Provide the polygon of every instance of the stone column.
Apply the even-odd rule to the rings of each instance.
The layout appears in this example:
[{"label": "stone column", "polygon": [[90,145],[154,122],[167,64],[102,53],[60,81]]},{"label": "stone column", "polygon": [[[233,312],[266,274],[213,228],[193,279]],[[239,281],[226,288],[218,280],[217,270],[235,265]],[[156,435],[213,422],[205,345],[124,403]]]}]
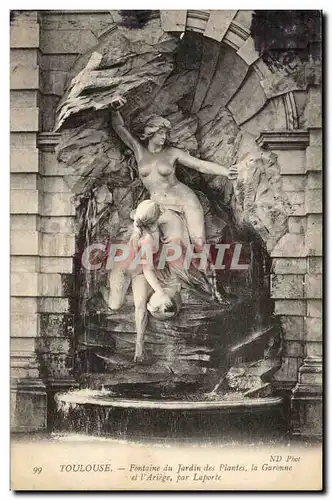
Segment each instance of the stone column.
[{"label": "stone column", "polygon": [[284,337],[284,346],[282,366],[275,376],[275,389],[289,396],[297,381],[299,367],[302,365],[305,354],[304,345],[304,323],[306,315],[306,300],[304,292],[304,284],[307,262],[305,246],[306,219],[305,212],[305,191],[306,185],[305,162],[306,149],[309,144],[309,135],[307,130],[295,130],[268,132],[262,132],[257,140],[260,146],[276,153],[278,158],[282,180],[282,188],[289,201],[288,212],[288,232],[280,239],[271,252],[272,260],[271,295],[275,303],[275,314],[279,317]]},{"label": "stone column", "polygon": [[322,226],[322,153],[321,90],[319,86],[311,86],[309,89],[308,102],[306,110],[306,120],[310,138],[310,144],[306,151],[306,178],[305,201],[306,226],[305,239],[305,248],[307,259],[307,264],[304,287],[304,293],[306,300],[306,312],[304,329],[305,349],[305,358],[298,374],[298,382],[293,391],[292,406],[293,411],[294,427],[293,431],[296,435],[312,437],[320,437],[322,433],[322,346]]},{"label": "stone column", "polygon": [[11,108],[10,125],[11,154],[10,158],[11,176],[11,201],[10,205],[11,221],[11,422],[13,430],[21,431],[45,429],[46,425],[46,395],[45,386],[40,377],[39,365],[36,354],[36,348],[40,331],[40,319],[38,307],[39,288],[40,248],[41,241],[39,227],[40,194],[38,189],[40,166],[40,158],[37,146],[37,136],[39,128],[39,32],[38,11],[12,11],[10,36],[11,58],[10,99]]}]

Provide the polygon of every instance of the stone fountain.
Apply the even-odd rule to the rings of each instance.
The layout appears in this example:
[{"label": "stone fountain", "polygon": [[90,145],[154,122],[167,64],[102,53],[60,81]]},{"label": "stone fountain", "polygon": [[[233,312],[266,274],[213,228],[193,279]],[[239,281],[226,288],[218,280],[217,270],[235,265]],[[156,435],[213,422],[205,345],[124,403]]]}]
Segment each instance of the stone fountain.
[{"label": "stone fountain", "polygon": [[[61,134],[56,153],[59,163],[67,169],[67,180],[73,190],[76,209],[77,249],[75,259],[76,300],[75,305],[75,335],[72,341],[73,373],[80,388],[56,396],[58,410],[55,425],[63,430],[131,435],[197,435],[200,428],[204,435],[217,434],[232,426],[242,430],[255,424],[271,433],[283,410],[283,400],[273,391],[273,376],[280,367],[283,344],[279,324],[273,316],[269,294],[270,262],[269,251],[287,231],[286,201],[282,195],[278,157],[258,148],[252,134],[235,122],[227,107],[236,85],[240,85],[246,74],[240,60],[230,48],[194,33],[166,33],[152,20],[139,29],[119,28],[106,34],[96,48],[77,62],[66,92],[58,107],[55,130]],[[126,125],[139,137],[148,118],[156,114],[167,119],[171,125],[169,144],[198,158],[228,167],[237,163],[239,169],[237,181],[232,183],[226,177],[205,174],[181,165],[177,165],[176,178],[196,193],[203,207],[207,241],[213,245],[228,244],[224,269],[216,270],[215,282],[224,300],[209,300],[186,285],[181,287],[181,309],[173,319],[161,320],[150,315],[144,337],[144,360],[140,364],[134,361],[136,337],[134,304],[130,288],[119,310],[110,310],[107,301],[109,271],[102,259],[96,269],[87,269],[82,264],[83,251],[91,245],[121,240],[132,225],[130,214],[149,194],[140,177],[134,155],[119,139],[110,122],[110,107],[115,95],[125,96],[126,104],[121,111]],[[231,268],[235,244],[241,244],[242,270]],[[207,54],[219,60],[205,84],[200,76],[207,70]]]}]

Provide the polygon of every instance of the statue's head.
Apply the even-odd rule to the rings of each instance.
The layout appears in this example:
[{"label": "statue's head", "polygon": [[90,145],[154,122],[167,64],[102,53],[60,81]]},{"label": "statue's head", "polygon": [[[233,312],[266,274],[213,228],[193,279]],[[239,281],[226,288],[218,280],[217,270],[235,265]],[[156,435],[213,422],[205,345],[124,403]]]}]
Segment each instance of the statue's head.
[{"label": "statue's head", "polygon": [[148,232],[149,234],[156,232],[158,229],[158,219],[161,213],[159,205],[151,200],[145,200],[137,206],[136,210],[131,213],[131,217],[132,217],[134,221],[134,225],[132,235],[130,239],[130,243],[134,248],[138,248],[138,244],[144,233]]},{"label": "statue's head", "polygon": [[144,131],[140,138],[144,141],[147,140],[153,143],[156,147],[161,147],[165,144],[169,131],[171,127],[171,123],[167,119],[156,115],[154,115],[149,118],[145,124]]}]

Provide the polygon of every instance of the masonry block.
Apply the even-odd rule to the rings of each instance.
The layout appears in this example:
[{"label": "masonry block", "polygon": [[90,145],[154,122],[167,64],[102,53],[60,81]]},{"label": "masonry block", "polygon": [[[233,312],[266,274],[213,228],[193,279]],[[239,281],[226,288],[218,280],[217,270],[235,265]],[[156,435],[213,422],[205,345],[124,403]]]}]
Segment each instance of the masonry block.
[{"label": "masonry block", "polygon": [[224,37],[236,13],[236,10],[210,10],[209,17],[205,29],[204,36],[211,38],[220,42]]},{"label": "masonry block", "polygon": [[40,282],[40,295],[44,297],[59,297],[64,296],[64,289],[61,274],[53,274],[39,274]]},{"label": "masonry block", "polygon": [[302,275],[271,275],[271,294],[272,298],[278,299],[282,298],[289,299],[300,299],[304,297],[304,281]]},{"label": "masonry block", "polygon": [[35,256],[23,255],[11,255],[10,261],[11,263],[11,272],[15,272],[30,273],[39,272],[40,268],[40,260],[39,256],[33,255]]},{"label": "masonry block", "polygon": [[55,217],[40,217],[40,230],[45,233],[57,234],[60,233],[74,233],[74,217],[70,216],[65,216],[59,217],[53,216]]},{"label": "masonry block", "polygon": [[322,322],[322,318],[312,317],[306,317],[305,320],[305,338],[306,340],[317,341],[322,341],[323,333]]},{"label": "masonry block", "polygon": [[303,175],[282,175],[282,187],[283,191],[288,192],[293,192],[291,191],[299,192],[304,191],[306,183],[306,177]]},{"label": "masonry block", "polygon": [[306,342],[305,348],[307,357],[308,356],[322,356],[323,354],[323,343],[320,341],[314,342],[316,341],[308,341],[310,342]]},{"label": "masonry block", "polygon": [[10,115],[10,132],[37,132],[39,128],[39,108],[12,108]]},{"label": "masonry block", "polygon": [[278,162],[280,166],[280,173],[283,175],[298,175],[305,174],[305,151],[301,150],[278,150],[276,152],[278,156]]},{"label": "masonry block", "polygon": [[305,296],[310,299],[321,299],[322,297],[322,279],[321,275],[315,275],[307,274],[305,277]]},{"label": "masonry block", "polygon": [[15,150],[13,146],[10,153],[10,166],[11,172],[16,173],[24,172],[33,173],[37,173],[39,170],[39,157],[37,149],[23,149],[23,147]]},{"label": "masonry block", "polygon": [[33,108],[38,107],[39,97],[37,90],[10,90],[10,108],[17,108],[22,107]]},{"label": "masonry block", "polygon": [[14,67],[17,66],[25,66],[28,68],[35,67],[39,65],[39,48],[27,48],[17,49],[11,48],[10,53],[10,65]]},{"label": "masonry block", "polygon": [[12,214],[38,214],[39,210],[39,194],[37,190],[12,190],[10,197],[10,209]]},{"label": "masonry block", "polygon": [[286,340],[296,340],[296,341],[304,339],[304,318],[299,316],[290,316],[280,316],[280,321],[284,335]]},{"label": "masonry block", "polygon": [[11,313],[21,313],[32,314],[37,312],[38,306],[38,299],[35,297],[11,297],[10,301],[10,305]]},{"label": "masonry block", "polygon": [[164,31],[178,31],[180,32],[185,31],[187,15],[187,10],[161,10],[160,13],[161,26]]},{"label": "masonry block", "polygon": [[322,146],[323,142],[322,129],[311,129],[309,132],[310,142],[310,146]]},{"label": "masonry block", "polygon": [[307,265],[306,264],[306,258],[273,258],[272,270],[273,274],[305,274]]},{"label": "masonry block", "polygon": [[42,313],[68,313],[69,311],[69,299],[67,298],[55,297],[50,298],[46,297],[44,298],[40,298],[38,304],[38,311]]},{"label": "masonry block", "polygon": [[11,26],[10,33],[10,48],[39,48],[39,25],[36,23],[21,23],[15,26]]},{"label": "masonry block", "polygon": [[290,233],[293,234],[304,234],[306,230],[307,224],[307,222],[306,217],[302,216],[291,216],[289,217],[288,218],[288,228]]},{"label": "masonry block", "polygon": [[278,299],[274,301],[275,311],[275,315],[290,316],[306,316],[306,300],[294,300],[282,299]]},{"label": "masonry block", "polygon": [[294,257],[301,258],[306,257],[305,244],[305,239],[304,235],[300,234],[293,234],[287,233],[281,238],[271,252],[271,256],[275,258],[285,258]]},{"label": "masonry block", "polygon": [[292,341],[286,341],[284,345],[284,356],[288,357],[289,358],[300,358],[304,356],[304,343],[301,341],[290,340]]},{"label": "masonry block", "polygon": [[38,336],[39,332],[38,319],[38,314],[16,313],[11,313],[11,337],[34,337]]},{"label": "masonry block", "polygon": [[323,305],[322,300],[309,299],[311,300],[307,300],[307,316],[312,317],[320,318],[323,314]]},{"label": "masonry block", "polygon": [[323,189],[323,185],[322,174],[321,172],[312,172],[312,171],[307,173],[307,188],[310,189]]},{"label": "masonry block", "polygon": [[23,214],[12,214],[10,217],[10,224],[11,230],[15,230],[36,231],[37,229],[37,218],[38,216],[34,214],[29,214],[27,215]]},{"label": "masonry block", "polygon": [[75,252],[75,234],[52,234],[44,233],[42,237],[41,254],[42,256],[53,257],[71,257]]},{"label": "masonry block", "polygon": [[249,66],[259,59],[260,55],[258,51],[255,48],[254,39],[250,36],[239,49],[236,54],[243,59]]},{"label": "masonry block", "polygon": [[307,261],[307,264],[308,274],[322,274],[323,270],[323,261],[321,257],[309,257]]},{"label": "masonry block", "polygon": [[44,177],[42,178],[41,187],[44,192],[62,193],[63,192],[68,193],[72,193],[70,188],[64,177],[59,177],[54,176],[50,177]]},{"label": "masonry block", "polygon": [[321,89],[318,87],[311,86],[309,90],[309,97],[307,106],[305,110],[305,114],[306,126],[308,128],[322,128],[322,102]]},{"label": "masonry block", "polygon": [[282,361],[282,365],[280,369],[276,373],[274,376],[274,380],[277,381],[288,382],[292,382],[296,383],[298,374],[298,368],[302,358],[284,357]]},{"label": "masonry block", "polygon": [[57,160],[54,152],[41,151],[41,171],[44,176],[64,176],[68,173],[66,169],[63,164],[59,164]]},{"label": "masonry block", "polygon": [[11,255],[27,255],[25,256],[34,255],[38,255],[39,251],[39,233],[36,231],[16,231],[11,231],[10,240],[10,249]]},{"label": "masonry block", "polygon": [[42,200],[41,215],[46,216],[70,216],[75,215],[75,209],[72,201],[73,193],[44,193]]},{"label": "masonry block", "polygon": [[88,29],[73,29],[71,30],[61,30],[61,36],[59,36],[59,30],[46,30],[41,32],[41,45],[43,54],[84,54],[98,43],[97,37]]},{"label": "masonry block", "polygon": [[[45,337],[59,338],[65,339],[68,343],[68,339],[72,337],[73,333],[73,329],[74,321],[72,314],[64,314],[42,313],[40,319],[41,331],[42,336]],[[58,349],[64,351],[69,350],[60,345]]]},{"label": "masonry block", "polygon": [[11,272],[11,296],[34,297],[38,296],[38,273],[29,273],[27,272],[23,273]]},{"label": "masonry block", "polygon": [[43,273],[73,273],[73,259],[70,257],[41,257],[40,264],[40,271]]},{"label": "masonry block", "polygon": [[12,173],[10,176],[10,186],[13,191],[13,189],[28,190],[36,190],[37,188],[37,175],[34,173]]},{"label": "masonry block", "polygon": [[323,154],[321,146],[309,146],[306,150],[306,172],[319,171],[321,171],[323,166],[323,161],[322,154]]},{"label": "masonry block", "polygon": [[307,189],[305,195],[305,208],[306,214],[321,214],[322,212],[322,198],[323,194],[321,189]]},{"label": "masonry block", "polygon": [[293,192],[287,192],[287,196],[290,203],[289,215],[296,216],[301,216],[305,215],[305,193],[303,192],[295,192],[291,191]]},{"label": "masonry block", "polygon": [[36,131],[32,132],[10,132],[10,146],[11,154],[18,150],[23,152],[27,150],[31,151],[35,151],[37,146],[37,135]]},{"label": "masonry block", "polygon": [[[10,89],[15,90],[34,89],[39,90],[39,69],[38,65],[28,66],[25,64],[11,64],[10,75]],[[28,107],[26,103],[25,107]]]}]

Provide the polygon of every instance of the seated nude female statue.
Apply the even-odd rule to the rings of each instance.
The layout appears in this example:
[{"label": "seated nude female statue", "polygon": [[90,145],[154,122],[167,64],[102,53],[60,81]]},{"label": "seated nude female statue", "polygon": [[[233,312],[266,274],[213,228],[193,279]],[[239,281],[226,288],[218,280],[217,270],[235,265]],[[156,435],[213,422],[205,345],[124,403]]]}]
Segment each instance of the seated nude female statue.
[{"label": "seated nude female statue", "polygon": [[190,188],[177,179],[175,171],[176,162],[205,174],[226,176],[229,180],[235,180],[237,176],[237,166],[233,165],[228,169],[218,164],[193,157],[188,153],[177,148],[165,146],[168,131],[171,126],[170,122],[165,118],[154,116],[147,121],[142,138],[144,143],[135,138],[125,126],[124,122],[119,110],[127,102],[123,96],[115,96],[112,101],[112,125],[114,130],[127,147],[133,151],[138,167],[138,172],[143,184],[149,192],[150,199],[159,204],[162,209],[170,209],[183,213],[191,241],[197,251],[205,244],[205,229],[203,209],[197,196]]}]

